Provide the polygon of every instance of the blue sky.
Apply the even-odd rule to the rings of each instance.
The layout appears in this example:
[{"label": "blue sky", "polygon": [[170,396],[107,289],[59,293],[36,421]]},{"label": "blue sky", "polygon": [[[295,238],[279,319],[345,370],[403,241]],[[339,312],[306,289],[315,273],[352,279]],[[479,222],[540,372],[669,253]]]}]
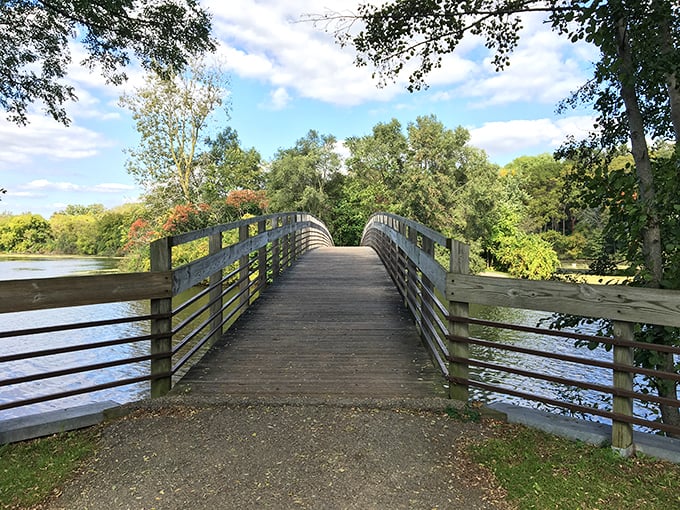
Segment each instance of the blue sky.
[{"label": "blue sky", "polygon": [[[214,35],[220,42],[218,57],[230,77],[231,110],[228,125],[237,130],[243,146],[256,148],[266,159],[271,159],[278,149],[290,147],[311,129],[341,139],[370,133],[374,125],[397,117],[404,127],[419,116],[433,114],[449,128],[463,126],[471,132],[471,144],[486,151],[490,160],[503,166],[517,156],[551,152],[570,134],[583,138],[592,124],[592,112],[585,110],[555,115],[556,103],[589,78],[591,63],[598,55],[586,44],[574,45],[550,32],[538,18],[527,17],[520,45],[505,72],[495,73],[481,39],[467,39],[454,55],[446,56],[442,68],[429,76],[430,89],[411,94],[406,91],[406,76],[382,89],[371,77],[371,68],[355,68],[351,49],[341,49],[328,34],[311,24],[297,22],[302,14],[324,12],[323,4],[310,0],[241,0],[236,3],[204,0],[203,5],[213,13]],[[0,186],[9,190],[0,203],[0,211],[16,214],[30,211],[46,217],[70,204],[102,203],[108,208],[137,199],[141,190],[126,170],[124,148],[134,148],[139,139],[128,112],[118,106],[118,97],[143,83],[143,74],[133,66],[128,84],[118,88],[106,85],[100,76],[77,66],[83,52],[75,42],[72,47],[73,63],[68,79],[75,87],[80,100],[67,107],[73,122],[67,129],[36,111],[27,127],[17,127],[0,117]],[[351,10],[358,3],[353,0],[333,0],[333,10]],[[217,118],[215,124],[222,128],[226,119]]]}]

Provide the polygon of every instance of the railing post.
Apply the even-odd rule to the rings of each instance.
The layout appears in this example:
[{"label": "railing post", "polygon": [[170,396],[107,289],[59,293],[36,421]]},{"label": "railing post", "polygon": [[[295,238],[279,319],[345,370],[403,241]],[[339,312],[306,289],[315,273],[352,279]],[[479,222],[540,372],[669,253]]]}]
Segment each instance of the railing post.
[{"label": "railing post", "polygon": [[[623,457],[628,457],[634,453],[633,428],[631,423],[613,420],[612,425],[612,449],[616,451]],[[633,368],[634,364],[634,357],[633,348],[626,346],[614,345],[613,352],[613,363]],[[633,391],[633,373],[629,371],[620,371],[615,369],[613,373],[613,385],[616,390]],[[613,335],[617,340],[634,341],[634,329],[632,323],[620,321],[613,321]],[[633,398],[613,395],[613,412],[630,417],[633,417]]]},{"label": "railing post", "polygon": [[[289,258],[290,256],[290,234],[286,234],[283,239],[282,258],[282,265],[284,269],[287,268],[290,262]],[[283,227],[287,227],[290,223],[291,218],[289,214],[283,217],[282,222]]]},{"label": "railing post", "polygon": [[[436,323],[430,315],[431,306],[426,306],[432,304],[431,298],[429,293],[434,293],[434,286],[424,273],[422,273],[422,284],[421,297],[419,305],[421,310],[420,311],[423,318],[423,322],[422,329],[426,334],[427,322],[428,321],[432,324]],[[422,241],[422,250],[434,259],[435,257],[435,250],[434,241],[423,234]]]},{"label": "railing post", "polygon": [[[451,356],[460,359],[449,363],[449,374],[451,378],[469,379],[469,366],[467,362],[469,358],[469,344],[456,341],[448,342],[448,349]],[[450,260],[449,267],[450,272],[456,274],[469,274],[469,247],[453,239],[449,239]],[[467,384],[456,383],[452,381],[449,384],[449,398],[464,401],[469,401],[469,388]],[[465,302],[459,302],[449,301],[449,315],[466,318],[469,314],[469,304]],[[450,327],[451,334],[467,338],[469,334],[469,328],[467,323],[457,322],[451,322]]]},{"label": "railing post", "polygon": [[[272,241],[272,280],[275,280],[279,276],[280,272],[281,245],[281,241],[278,237]],[[279,217],[275,215],[272,219],[272,230],[276,230],[279,226]]]},{"label": "railing post", "polygon": [[[418,287],[418,278],[416,265],[409,259],[408,266],[408,277],[409,281],[408,288],[412,296],[412,305],[414,309],[412,310],[416,324],[419,329],[422,327],[421,296]],[[418,238],[418,233],[416,229],[412,227],[409,227],[408,232],[408,239],[415,246],[417,246]]]},{"label": "railing post", "polygon": [[[220,270],[209,276],[209,285],[211,289],[209,298],[211,302],[210,311],[210,315],[214,317],[211,324],[211,331],[213,331],[210,340],[211,343],[216,341],[222,336],[222,322],[223,318],[222,305],[222,287],[221,282],[224,271]],[[209,244],[209,254],[214,254],[220,252],[222,248],[222,234],[218,233],[210,236],[208,240]]]},{"label": "railing post", "polygon": [[[240,293],[241,315],[249,305],[250,298],[249,283],[250,285],[249,276],[249,253],[239,259],[239,291]],[[249,236],[249,225],[241,225],[239,228],[239,243],[246,241]]]},{"label": "railing post", "polygon": [[[167,394],[172,386],[172,321],[170,316],[172,311],[172,298],[151,299],[150,310],[152,315],[163,315],[164,317],[151,320],[151,334],[160,336],[151,340],[150,351],[151,355],[163,355],[151,360],[151,377],[160,376],[151,380],[151,397],[154,398]],[[169,238],[165,237],[152,242],[150,246],[151,271],[170,271],[172,267],[171,254],[171,249]]]},{"label": "railing post", "polygon": [[[257,288],[261,290],[266,285],[267,279],[267,250],[266,246],[264,246],[258,250],[258,281]],[[266,220],[262,220],[258,222],[258,234],[264,234],[266,231]]]}]

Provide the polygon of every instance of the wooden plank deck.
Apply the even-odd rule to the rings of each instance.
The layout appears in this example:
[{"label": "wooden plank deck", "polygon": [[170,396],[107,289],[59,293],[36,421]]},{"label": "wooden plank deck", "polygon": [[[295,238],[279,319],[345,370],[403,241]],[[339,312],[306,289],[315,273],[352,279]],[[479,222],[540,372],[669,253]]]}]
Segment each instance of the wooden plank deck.
[{"label": "wooden plank deck", "polygon": [[374,251],[365,247],[334,247],[314,250],[304,256],[264,293],[235,325],[175,386],[174,393],[190,392],[191,396],[283,396],[409,398],[441,396],[443,380],[433,366],[399,294]]}]

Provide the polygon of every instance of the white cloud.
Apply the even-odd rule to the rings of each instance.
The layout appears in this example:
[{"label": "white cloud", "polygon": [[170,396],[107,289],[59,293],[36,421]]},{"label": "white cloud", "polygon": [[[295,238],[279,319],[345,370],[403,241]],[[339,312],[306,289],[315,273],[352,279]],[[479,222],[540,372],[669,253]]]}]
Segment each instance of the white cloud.
[{"label": "white cloud", "polygon": [[292,99],[284,87],[279,87],[270,93],[270,107],[275,110],[280,110],[284,108],[289,104]]},{"label": "white cloud", "polygon": [[107,141],[103,135],[77,125],[66,127],[47,117],[36,115],[30,115],[28,126],[18,126],[2,118],[0,120],[0,169],[27,163],[36,159],[59,159],[63,160],[88,158],[96,155],[101,148],[112,146],[111,142]]},{"label": "white cloud", "polygon": [[588,116],[576,116],[567,118],[555,119],[515,120],[504,122],[488,122],[479,127],[469,128],[471,139],[471,145],[485,149],[490,156],[497,157],[521,153],[525,151],[531,152],[530,149],[540,147],[544,150],[546,146],[555,149],[566,140],[568,135],[572,135],[578,138],[583,138],[592,128],[595,118]]},{"label": "white cloud", "polygon": [[[135,186],[117,183],[104,183],[93,185],[83,185],[67,182],[54,182],[44,179],[37,179],[19,187],[24,190],[57,191],[62,192],[84,192],[107,193],[118,193],[136,190]],[[35,191],[30,191],[27,193],[35,193]]]},{"label": "white cloud", "polygon": [[[289,4],[270,0],[259,2],[244,0],[236,10],[232,5],[221,2],[205,2],[213,14],[215,34],[221,41],[220,54],[224,56],[228,70],[243,78],[257,79],[271,85],[274,90],[284,87],[288,93],[337,105],[355,105],[372,100],[389,100],[404,92],[404,83],[392,85],[379,90],[369,68],[357,68],[354,64],[354,52],[350,49],[343,49],[335,42],[334,38],[310,22],[299,22],[301,14],[323,11],[317,4],[300,2]],[[342,2],[333,9],[341,10],[349,6],[355,6],[357,2]]]}]

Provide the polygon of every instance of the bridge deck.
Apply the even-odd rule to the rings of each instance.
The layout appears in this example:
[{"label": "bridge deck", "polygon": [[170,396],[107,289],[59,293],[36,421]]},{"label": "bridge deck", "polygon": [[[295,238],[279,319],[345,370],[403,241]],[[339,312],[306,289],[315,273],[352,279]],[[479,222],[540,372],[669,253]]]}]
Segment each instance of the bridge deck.
[{"label": "bridge deck", "polygon": [[227,334],[178,383],[174,391],[178,393],[190,390],[192,396],[241,395],[266,396],[417,397],[433,397],[441,390],[441,378],[434,368],[399,294],[374,251],[364,247],[335,247],[318,249],[305,255],[266,291]]}]

